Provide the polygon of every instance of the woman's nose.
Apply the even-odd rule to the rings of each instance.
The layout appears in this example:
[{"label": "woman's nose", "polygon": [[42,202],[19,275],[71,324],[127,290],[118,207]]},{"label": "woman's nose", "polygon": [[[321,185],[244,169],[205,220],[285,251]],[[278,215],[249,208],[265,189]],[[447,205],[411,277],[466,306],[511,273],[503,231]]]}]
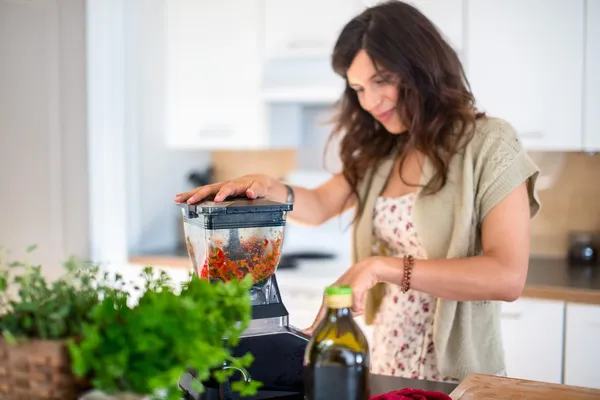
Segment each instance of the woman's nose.
[{"label": "woman's nose", "polygon": [[366,111],[371,112],[377,109],[377,108],[382,101],[382,96],[377,93],[378,92],[372,91],[365,91],[364,96],[364,100],[363,107],[364,107]]}]

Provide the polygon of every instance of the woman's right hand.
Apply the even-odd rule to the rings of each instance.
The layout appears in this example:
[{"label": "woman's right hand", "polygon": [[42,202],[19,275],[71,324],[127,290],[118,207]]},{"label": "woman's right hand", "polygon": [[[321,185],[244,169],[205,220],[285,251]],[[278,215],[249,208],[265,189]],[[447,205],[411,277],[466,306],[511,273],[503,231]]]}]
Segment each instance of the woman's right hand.
[{"label": "woman's right hand", "polygon": [[231,196],[242,196],[244,195],[250,199],[255,199],[264,197],[285,199],[286,193],[285,186],[277,180],[265,174],[255,174],[251,175],[246,175],[232,180],[224,181],[196,188],[187,192],[180,193],[175,196],[175,203],[182,203],[195,204],[214,195],[214,202],[220,202]]}]

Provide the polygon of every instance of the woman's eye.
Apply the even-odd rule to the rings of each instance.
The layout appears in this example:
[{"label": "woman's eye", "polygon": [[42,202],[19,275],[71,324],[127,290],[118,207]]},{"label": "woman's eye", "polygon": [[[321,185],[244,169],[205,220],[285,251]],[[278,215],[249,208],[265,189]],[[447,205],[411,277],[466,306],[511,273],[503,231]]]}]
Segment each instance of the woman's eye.
[{"label": "woman's eye", "polygon": [[393,84],[394,82],[394,80],[393,76],[387,75],[380,75],[376,81],[376,84],[380,85],[383,84]]}]

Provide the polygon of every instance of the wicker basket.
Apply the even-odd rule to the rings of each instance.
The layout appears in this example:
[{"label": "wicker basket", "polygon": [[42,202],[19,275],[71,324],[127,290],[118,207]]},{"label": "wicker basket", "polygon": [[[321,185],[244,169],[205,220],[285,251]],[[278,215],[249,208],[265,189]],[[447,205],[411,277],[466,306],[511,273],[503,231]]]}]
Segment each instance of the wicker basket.
[{"label": "wicker basket", "polygon": [[0,338],[0,400],[28,400],[32,399],[49,400],[76,400],[81,393],[90,387],[85,381],[77,378],[72,374],[70,362],[65,342],[61,341],[53,341],[33,340],[13,347]]}]

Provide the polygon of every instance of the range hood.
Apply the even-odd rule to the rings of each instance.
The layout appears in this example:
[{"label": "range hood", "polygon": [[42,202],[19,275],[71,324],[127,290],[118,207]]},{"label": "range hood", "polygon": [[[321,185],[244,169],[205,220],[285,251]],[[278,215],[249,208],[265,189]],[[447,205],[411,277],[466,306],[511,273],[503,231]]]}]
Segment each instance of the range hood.
[{"label": "range hood", "polygon": [[344,80],[332,71],[329,57],[321,56],[301,57],[267,59],[263,67],[262,92],[263,100],[271,104],[283,103],[306,104],[322,104],[329,105],[335,103],[342,95],[345,85]]}]

